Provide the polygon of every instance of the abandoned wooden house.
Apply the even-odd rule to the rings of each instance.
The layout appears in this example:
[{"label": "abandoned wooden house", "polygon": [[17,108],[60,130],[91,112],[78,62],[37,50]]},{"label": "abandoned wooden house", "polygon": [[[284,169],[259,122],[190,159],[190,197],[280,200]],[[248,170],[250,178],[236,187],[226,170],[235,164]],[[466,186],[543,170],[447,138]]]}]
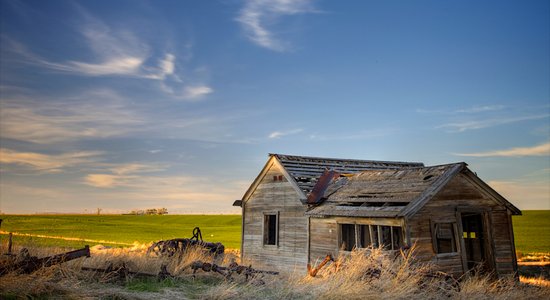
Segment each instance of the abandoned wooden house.
[{"label": "abandoned wooden house", "polygon": [[314,263],[328,254],[336,256],[356,248],[381,247],[389,251],[416,246],[415,252],[417,260],[431,263],[444,272],[460,275],[476,267],[499,276],[516,273],[517,267],[511,216],[522,214],[519,210],[480,179],[462,163],[426,167],[422,163],[337,159],[270,154],[267,162],[241,200],[237,200],[233,205],[242,207],[242,237],[241,254],[243,259],[253,262],[260,262],[274,268],[304,268],[307,263]]}]

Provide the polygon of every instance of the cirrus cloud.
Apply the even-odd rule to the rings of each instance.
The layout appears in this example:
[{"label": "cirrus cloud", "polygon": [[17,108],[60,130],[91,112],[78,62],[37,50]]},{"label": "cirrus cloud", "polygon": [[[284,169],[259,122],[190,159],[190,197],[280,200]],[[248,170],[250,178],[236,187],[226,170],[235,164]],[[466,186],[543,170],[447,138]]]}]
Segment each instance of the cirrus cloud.
[{"label": "cirrus cloud", "polygon": [[281,52],[288,49],[288,44],[278,38],[268,27],[274,23],[283,16],[311,13],[316,12],[314,8],[311,0],[296,0],[292,1],[286,0],[260,1],[262,0],[247,0],[244,6],[236,20],[241,24],[248,37],[251,41],[259,46],[272,50]]},{"label": "cirrus cloud", "polygon": [[453,153],[458,156],[481,157],[507,157],[530,156],[550,156],[550,142],[548,142],[543,144],[535,146],[529,147],[519,147],[503,150],[499,150],[483,152],[471,153]]},{"label": "cirrus cloud", "polygon": [[61,172],[63,168],[86,164],[90,164],[97,161],[97,157],[104,153],[99,151],[83,151],[58,154],[45,154],[33,152],[22,152],[0,147],[0,163],[5,164],[13,164],[34,170],[50,173],[56,173]]}]

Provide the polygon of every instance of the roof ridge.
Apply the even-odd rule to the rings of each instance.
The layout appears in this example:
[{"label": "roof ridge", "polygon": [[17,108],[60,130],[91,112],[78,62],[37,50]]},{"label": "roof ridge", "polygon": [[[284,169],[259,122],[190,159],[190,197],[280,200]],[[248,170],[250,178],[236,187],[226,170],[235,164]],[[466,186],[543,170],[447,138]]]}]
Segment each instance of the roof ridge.
[{"label": "roof ridge", "polygon": [[273,153],[269,153],[268,156],[275,156],[280,159],[284,157],[287,157],[299,159],[322,160],[329,161],[352,162],[374,163],[389,164],[400,165],[398,164],[409,165],[413,165],[424,166],[423,162],[418,162],[396,161],[372,160],[358,159],[334,158],[330,157],[319,157],[311,156],[295,155],[287,154]]}]

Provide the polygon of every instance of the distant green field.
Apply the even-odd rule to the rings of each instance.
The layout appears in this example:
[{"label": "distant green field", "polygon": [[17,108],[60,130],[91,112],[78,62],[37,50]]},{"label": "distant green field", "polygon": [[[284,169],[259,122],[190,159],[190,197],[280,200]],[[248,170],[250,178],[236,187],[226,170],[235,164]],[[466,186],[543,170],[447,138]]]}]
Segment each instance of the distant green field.
[{"label": "distant green field", "polygon": [[[175,215],[153,216],[109,215],[98,216],[89,215],[2,215],[3,222],[0,229],[7,232],[12,232],[51,236],[57,236],[108,242],[70,241],[59,239],[52,239],[14,236],[14,243],[77,248],[87,244],[91,245],[100,244],[114,246],[122,246],[110,242],[130,244],[134,242],[145,243],[174,238],[191,238],[193,227],[200,226],[204,241],[221,242],[228,248],[240,249],[241,231],[241,215]],[[523,216],[513,216],[516,249],[524,254],[536,252],[550,253],[550,210],[542,211],[523,211]],[[5,245],[7,235],[0,235],[1,243]]]},{"label": "distant green field", "polygon": [[[1,215],[0,217],[3,221],[0,230],[7,232],[13,232],[37,235],[54,236],[102,241],[108,242],[70,241],[59,239],[13,236],[13,243],[76,248],[86,245],[100,244],[114,246],[118,245],[111,242],[131,244],[135,242],[144,243],[175,238],[191,238],[193,227],[200,227],[204,241],[221,242],[227,248],[240,249],[241,231],[241,215],[146,215],[140,216],[130,215]],[[5,246],[8,235],[1,235],[1,243]]]},{"label": "distant green field", "polygon": [[533,253],[537,252],[546,253],[550,253],[550,210],[527,210],[522,212],[523,216],[513,216],[514,233],[515,239],[516,250],[523,253]]}]

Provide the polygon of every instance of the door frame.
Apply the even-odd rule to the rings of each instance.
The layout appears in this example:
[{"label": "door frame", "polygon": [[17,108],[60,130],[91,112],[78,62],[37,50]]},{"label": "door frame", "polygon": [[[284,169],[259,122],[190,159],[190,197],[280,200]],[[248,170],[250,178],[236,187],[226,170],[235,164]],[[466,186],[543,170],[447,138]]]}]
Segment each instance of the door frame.
[{"label": "door frame", "polygon": [[456,212],[456,217],[458,230],[458,234],[463,271],[465,273],[469,272],[468,263],[467,250],[465,245],[462,218],[463,214],[477,214],[481,215],[482,231],[484,236],[483,245],[483,253],[482,253],[488,273],[495,272],[494,249],[494,245],[492,235],[492,223],[490,209],[466,207],[457,207]]}]

